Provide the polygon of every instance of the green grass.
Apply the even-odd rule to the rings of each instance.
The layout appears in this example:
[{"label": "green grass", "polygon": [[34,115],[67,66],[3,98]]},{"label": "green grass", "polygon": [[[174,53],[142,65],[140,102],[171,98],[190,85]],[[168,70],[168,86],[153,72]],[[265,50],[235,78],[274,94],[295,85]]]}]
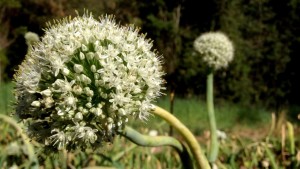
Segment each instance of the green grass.
[{"label": "green grass", "polygon": [[[259,127],[266,124],[269,124],[271,119],[271,115],[268,111],[263,108],[251,107],[244,107],[240,105],[235,104],[224,101],[220,101],[215,104],[215,111],[218,129],[225,130],[229,130],[237,126],[242,126],[252,128]],[[192,98],[191,99],[175,98],[174,111],[174,115],[196,134],[200,134],[204,130],[209,129],[209,123],[208,121],[206,103],[202,99]],[[170,110],[170,105],[168,97],[164,97],[158,100],[157,105],[167,110]],[[156,117],[151,117],[148,123],[152,126],[158,126],[163,125],[158,121],[162,121]]]},{"label": "green grass", "polygon": [[13,88],[14,84],[12,83],[0,83],[0,114],[9,114],[13,109],[12,104],[14,100],[13,92]]}]

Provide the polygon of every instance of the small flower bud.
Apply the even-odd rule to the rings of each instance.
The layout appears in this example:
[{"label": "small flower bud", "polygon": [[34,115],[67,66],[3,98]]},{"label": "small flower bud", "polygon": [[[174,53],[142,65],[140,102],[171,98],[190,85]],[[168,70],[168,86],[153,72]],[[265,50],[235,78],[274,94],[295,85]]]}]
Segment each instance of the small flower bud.
[{"label": "small flower bud", "polygon": [[98,131],[99,130],[95,129],[94,130],[90,128],[89,129],[88,128],[86,132],[86,136],[85,140],[88,141],[93,144],[97,139],[97,135],[94,133]]},{"label": "small flower bud", "polygon": [[26,41],[26,44],[29,46],[33,45],[33,44],[38,42],[39,41],[39,37],[36,33],[32,32],[27,32],[24,37]]},{"label": "small flower bud", "polygon": [[102,113],[102,109],[100,108],[96,108],[96,111],[93,113],[97,116],[100,116]]},{"label": "small flower bud", "polygon": [[92,91],[89,87],[85,87],[84,90],[85,94],[90,97],[92,97],[94,94],[93,89]]},{"label": "small flower bud", "polygon": [[97,106],[98,108],[102,108],[105,104],[104,102],[100,102],[102,103],[98,103]]},{"label": "small flower bud", "polygon": [[79,107],[78,108],[79,111],[83,111],[83,107],[81,106]]},{"label": "small flower bud", "polygon": [[81,95],[83,91],[82,88],[78,85],[74,85],[72,91],[77,95]]},{"label": "small flower bud", "polygon": [[88,104],[87,102],[85,106],[88,108],[91,108],[92,106],[92,105],[89,101]]},{"label": "small flower bud", "polygon": [[84,52],[88,51],[88,47],[85,45],[83,43],[81,48],[83,52]]},{"label": "small flower bud", "polygon": [[89,111],[88,110],[84,108],[82,111],[82,112],[85,116]]},{"label": "small flower bud", "polygon": [[[95,80],[95,85],[101,87],[99,86],[103,86],[105,84],[103,80]],[[99,91],[100,94],[102,91],[102,90],[100,87],[98,91]]]},{"label": "small flower bud", "polygon": [[107,117],[103,114],[101,114],[100,117],[101,119],[105,119]]},{"label": "small flower bud", "polygon": [[100,77],[101,76],[97,73],[94,73],[94,79],[98,80]]},{"label": "small flower bud", "polygon": [[75,80],[76,78],[76,81],[80,82],[81,81],[81,77],[77,75],[76,74]]},{"label": "small flower bud", "polygon": [[108,123],[107,126],[108,131],[112,132],[111,131],[112,127],[113,129],[113,124],[112,123]]},{"label": "small flower bud", "polygon": [[47,97],[43,100],[45,107],[46,108],[50,108],[54,105],[54,101],[52,97]]},{"label": "small flower bud", "polygon": [[97,110],[95,109],[97,108],[94,107],[90,108],[89,112],[90,111],[92,113],[93,113]]},{"label": "small flower bud", "polygon": [[92,65],[90,69],[91,69],[91,71],[95,73],[97,70],[96,71],[96,66],[94,65]]},{"label": "small flower bud", "polygon": [[33,101],[31,104],[31,106],[36,107],[40,107],[41,105],[42,104],[38,101]]},{"label": "small flower bud", "polygon": [[39,93],[42,94],[44,96],[48,97],[51,96],[52,93],[50,89],[45,89],[47,90],[43,90],[43,91]]},{"label": "small flower bud", "polygon": [[72,106],[75,105],[76,101],[76,99],[72,96],[68,96],[65,101],[68,106]]},{"label": "small flower bud", "polygon": [[69,69],[65,68],[63,68],[62,73],[62,74],[66,76],[69,75],[70,71]]},{"label": "small flower bud", "polygon": [[65,84],[64,80],[60,79],[57,79],[52,85],[53,87],[58,88],[63,88]]},{"label": "small flower bud", "polygon": [[75,115],[75,119],[79,121],[81,121],[83,118],[83,116],[81,112],[77,112]]},{"label": "small flower bud", "polygon": [[85,75],[83,74],[81,74],[80,77],[81,81],[85,84],[90,84],[91,83],[91,79]]},{"label": "small flower bud", "polygon": [[120,113],[118,114],[122,116],[126,115],[126,113],[124,109],[122,108],[121,108],[117,111]]},{"label": "small flower bud", "polygon": [[83,66],[78,64],[75,64],[74,66],[74,70],[76,73],[80,73],[83,72]]},{"label": "small flower bud", "polygon": [[108,94],[102,92],[101,94],[100,92],[101,97],[105,99],[109,98],[108,97]]},{"label": "small flower bud", "polygon": [[67,113],[71,116],[72,116],[76,113],[72,110],[71,110]]},{"label": "small flower bud", "polygon": [[110,117],[107,119],[108,123],[113,123],[113,119]]},{"label": "small flower bud", "polygon": [[89,60],[92,60],[94,58],[95,54],[93,52],[89,52],[86,54],[86,58]]},{"label": "small flower bud", "polygon": [[80,52],[79,56],[80,60],[84,60],[85,58],[85,57],[84,53]]},{"label": "small flower bud", "polygon": [[97,48],[101,47],[100,44],[99,40],[96,40],[94,43],[94,47],[96,50],[100,50]]}]

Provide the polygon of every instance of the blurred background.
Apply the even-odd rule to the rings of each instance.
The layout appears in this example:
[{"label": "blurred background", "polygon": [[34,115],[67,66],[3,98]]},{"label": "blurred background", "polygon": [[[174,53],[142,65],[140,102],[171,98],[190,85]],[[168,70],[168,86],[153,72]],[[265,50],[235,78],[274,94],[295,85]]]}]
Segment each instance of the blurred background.
[{"label": "blurred background", "polygon": [[[116,20],[122,25],[133,24],[140,28],[140,32],[146,34],[148,38],[153,40],[154,47],[164,58],[165,77],[167,84],[166,96],[158,100],[157,104],[171,111],[198,136],[201,143],[207,145],[209,137],[205,102],[207,66],[199,57],[193,48],[193,41],[203,33],[211,31],[221,31],[228,35],[235,47],[235,56],[233,61],[227,69],[218,70],[214,75],[214,90],[218,127],[231,135],[231,140],[221,145],[221,155],[220,159],[224,164],[235,158],[239,160],[241,165],[233,164],[229,166],[245,166],[255,159],[258,167],[262,168],[262,162],[268,155],[258,156],[254,155],[262,144],[257,144],[247,148],[244,143],[253,143],[238,138],[248,138],[256,141],[270,136],[273,131],[277,137],[272,144],[279,149],[274,149],[274,154],[279,162],[285,163],[293,161],[295,165],[300,163],[300,152],[296,158],[295,147],[287,150],[283,141],[286,136],[285,121],[292,121],[296,134],[296,147],[299,146],[299,134],[300,92],[300,46],[300,0],[287,0],[283,1],[265,0],[213,0],[207,1],[185,0],[60,0],[0,0],[0,115],[13,112],[13,74],[26,55],[27,47],[24,36],[27,31],[36,32],[41,38],[48,22],[68,16],[76,16],[76,9],[80,15],[84,13],[84,9],[92,12],[95,18],[102,15],[109,14],[114,15]],[[124,140],[115,141],[120,144],[111,150],[110,158],[101,154],[79,152],[71,155],[62,154],[62,157],[72,159],[58,162],[51,161],[43,166],[56,166],[64,165],[69,167],[69,163],[74,166],[107,165],[112,165],[117,168],[122,164],[129,166],[142,166],[146,154],[153,159],[164,162],[154,161],[149,168],[159,165],[171,168],[181,167],[177,156],[173,159],[172,151],[166,151],[159,149],[149,149],[145,152],[141,149],[137,149],[132,153],[124,160],[123,154],[117,153],[124,149]],[[147,124],[131,124],[139,127],[145,134],[154,127],[161,134],[168,132],[168,125],[157,118],[151,118]],[[16,139],[3,123],[0,127],[3,136],[0,142],[4,147],[8,147]],[[48,158],[46,154],[39,153],[40,159],[44,160]],[[170,93],[175,94],[175,103],[169,99]],[[158,156],[152,155],[154,151],[162,151]],[[271,113],[277,116],[277,120],[271,119]],[[292,134],[294,142],[288,143],[295,146],[294,134]],[[103,163],[103,158],[111,161]],[[119,159],[123,159],[120,163],[116,163]],[[290,127],[287,132],[293,131]],[[287,156],[292,158],[288,160]]]},{"label": "blurred background", "polygon": [[135,0],[112,0],[108,1],[98,0],[0,0],[0,82],[10,82],[17,67],[24,58],[27,50],[24,35],[28,30],[42,36],[47,22],[70,15],[76,15],[75,10],[82,14],[84,9],[88,9],[95,17],[106,14],[113,14],[118,22],[122,24],[134,24],[154,42],[154,47],[164,58],[167,84],[168,90],[174,90],[177,96],[188,97],[196,95],[201,97],[205,92],[206,66],[197,56],[192,46],[194,39],[204,32],[213,31],[221,31],[227,34],[235,46],[235,57],[228,69],[218,71],[215,75],[215,97],[225,99],[236,103],[264,105],[277,111],[288,105],[299,105],[299,98],[300,91],[299,86],[300,70],[298,65],[299,61],[300,28],[299,24],[300,18],[300,0],[279,1],[265,0],[214,0],[205,2],[192,0],[145,0],[141,1]]}]

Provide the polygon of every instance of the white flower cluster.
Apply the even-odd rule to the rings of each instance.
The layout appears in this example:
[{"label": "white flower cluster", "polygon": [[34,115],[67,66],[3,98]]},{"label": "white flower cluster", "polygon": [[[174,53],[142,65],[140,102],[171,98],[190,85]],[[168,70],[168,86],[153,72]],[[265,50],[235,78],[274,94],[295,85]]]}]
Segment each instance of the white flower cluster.
[{"label": "white flower cluster", "polygon": [[16,86],[15,94],[17,101],[16,109],[17,115],[28,124],[28,132],[35,140],[60,149],[67,149],[93,147],[106,141],[110,141],[117,133],[123,129],[130,116],[145,120],[153,107],[151,102],[160,95],[160,91],[164,82],[161,61],[155,52],[151,51],[152,42],[143,35],[138,35],[138,30],[132,27],[124,27],[117,25],[111,16],[102,16],[98,22],[89,13],[85,15],[58,21],[47,29],[41,41],[33,46],[32,50],[27,54],[25,60],[20,66],[15,76]]},{"label": "white flower cluster", "polygon": [[201,56],[206,63],[212,68],[216,70],[222,68],[226,68],[231,61],[233,60],[234,54],[234,48],[232,43],[226,35],[220,32],[209,32],[203,34],[197,38],[194,42],[194,48]]}]

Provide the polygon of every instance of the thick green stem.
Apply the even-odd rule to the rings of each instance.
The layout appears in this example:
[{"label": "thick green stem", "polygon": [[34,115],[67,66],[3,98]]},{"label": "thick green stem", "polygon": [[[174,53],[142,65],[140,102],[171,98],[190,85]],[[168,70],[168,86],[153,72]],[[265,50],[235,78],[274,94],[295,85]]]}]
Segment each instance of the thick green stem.
[{"label": "thick green stem", "polygon": [[132,128],[128,126],[126,126],[123,132],[120,133],[120,134],[134,143],[141,146],[151,147],[164,146],[171,146],[175,148],[179,154],[184,168],[191,169],[193,168],[192,163],[192,161],[187,150],[186,149],[178,140],[172,137],[168,136],[152,136],[144,135],[140,133]]},{"label": "thick green stem", "polygon": [[128,126],[126,126],[122,134],[125,137],[136,144],[142,146],[152,147],[161,146],[171,146],[181,152],[183,151],[183,147],[181,143],[179,141],[172,137],[166,136],[152,136],[144,135],[140,133],[132,128]]},{"label": "thick green stem", "polygon": [[165,120],[177,130],[183,137],[188,145],[190,150],[193,155],[196,162],[196,167],[200,169],[200,168],[205,169],[211,169],[211,168],[204,154],[203,153],[199,144],[195,137],[187,127],[182,123],[174,116],[167,111],[157,106],[156,106],[154,110],[152,113],[160,117]]},{"label": "thick green stem", "polygon": [[219,149],[219,145],[217,137],[217,128],[215,116],[214,110],[213,95],[213,73],[212,71],[208,74],[207,79],[207,106],[209,122],[210,126],[210,130],[211,140],[210,147],[209,151],[208,158],[211,163],[215,162],[217,158]]},{"label": "thick green stem", "polygon": [[28,135],[23,134],[23,132],[22,130],[16,122],[11,118],[5,115],[0,114],[0,119],[2,119],[2,120],[10,125],[15,128],[16,132],[20,135],[26,147],[28,152],[28,156],[31,163],[29,167],[30,168],[35,168],[37,169],[39,164],[38,161],[38,160],[35,154],[33,146],[32,146],[29,141],[30,139],[26,136]]}]

